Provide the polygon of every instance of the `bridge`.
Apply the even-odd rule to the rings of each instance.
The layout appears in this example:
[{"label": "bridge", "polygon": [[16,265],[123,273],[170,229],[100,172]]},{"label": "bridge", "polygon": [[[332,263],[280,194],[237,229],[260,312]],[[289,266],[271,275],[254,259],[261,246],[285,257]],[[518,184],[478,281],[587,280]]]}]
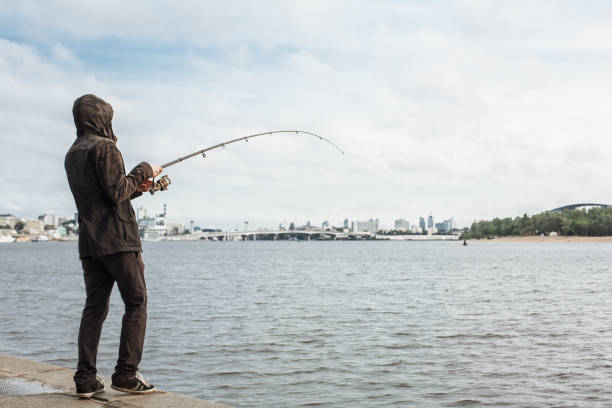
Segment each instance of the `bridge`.
[{"label": "bridge", "polygon": [[565,210],[571,210],[589,207],[607,208],[612,206],[612,205],[605,204],[589,203],[581,203],[577,204],[572,204],[557,208],[550,210],[549,212],[553,213],[557,212],[561,212]]},{"label": "bridge", "polygon": [[287,240],[291,239],[304,240],[345,240],[372,239],[376,237],[376,234],[368,232],[343,232],[328,230],[324,231],[318,230],[275,230],[263,231],[260,230],[256,231],[240,231],[204,232],[199,232],[191,234],[191,239],[214,240],[275,240]]}]

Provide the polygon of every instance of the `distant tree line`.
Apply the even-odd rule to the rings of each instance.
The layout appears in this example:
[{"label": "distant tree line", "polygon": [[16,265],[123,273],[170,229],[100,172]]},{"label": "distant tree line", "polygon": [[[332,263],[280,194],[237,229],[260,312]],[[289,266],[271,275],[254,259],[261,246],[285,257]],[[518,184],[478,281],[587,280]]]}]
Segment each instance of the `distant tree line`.
[{"label": "distant tree line", "polygon": [[462,234],[461,239],[477,239],[510,236],[520,236],[549,235],[553,232],[565,236],[612,236],[612,207],[608,208],[596,208],[576,210],[567,210],[560,212],[545,212],[530,216],[525,213],[522,217],[485,220],[474,222],[471,227]]}]

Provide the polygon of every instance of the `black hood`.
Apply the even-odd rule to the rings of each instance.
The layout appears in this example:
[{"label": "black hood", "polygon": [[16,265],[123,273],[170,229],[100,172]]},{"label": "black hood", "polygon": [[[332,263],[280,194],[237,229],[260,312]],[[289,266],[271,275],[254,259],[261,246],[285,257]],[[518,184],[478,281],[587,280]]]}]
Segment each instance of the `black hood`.
[{"label": "black hood", "polygon": [[116,141],[117,139],[113,131],[112,126],[113,110],[110,104],[109,104],[102,99],[92,94],[88,94],[82,96],[75,100],[73,107],[73,115],[78,137],[84,136],[86,134],[94,134],[98,136],[108,138]]}]

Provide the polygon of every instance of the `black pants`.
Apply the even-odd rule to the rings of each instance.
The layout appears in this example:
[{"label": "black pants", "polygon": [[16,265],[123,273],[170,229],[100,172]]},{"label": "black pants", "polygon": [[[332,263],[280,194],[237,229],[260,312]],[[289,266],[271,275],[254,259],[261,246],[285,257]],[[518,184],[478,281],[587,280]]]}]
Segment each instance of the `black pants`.
[{"label": "black pants", "polygon": [[115,369],[115,375],[129,375],[137,371],[141,359],[146,328],[147,308],[147,294],[144,273],[144,265],[139,252],[121,252],[111,255],[92,258],[86,258],[82,260],[87,299],[83,310],[78,340],[79,358],[75,380],[78,384],[85,386],[93,383],[97,372],[96,365],[97,352],[103,323],[108,313],[110,297],[113,286],[116,281],[125,306],[125,312],[123,316],[118,360]]}]

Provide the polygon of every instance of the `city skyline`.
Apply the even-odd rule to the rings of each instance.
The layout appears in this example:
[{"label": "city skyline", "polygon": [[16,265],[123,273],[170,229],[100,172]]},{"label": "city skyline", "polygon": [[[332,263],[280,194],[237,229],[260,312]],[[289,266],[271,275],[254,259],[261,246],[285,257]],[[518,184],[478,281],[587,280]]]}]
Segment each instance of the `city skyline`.
[{"label": "city skyline", "polygon": [[[409,219],[400,217],[390,222],[380,222],[380,219],[371,217],[367,219],[352,219],[350,216],[333,222],[328,219],[316,220],[314,221],[309,218],[302,220],[295,219],[278,221],[270,224],[253,226],[253,228],[268,228],[273,229],[282,225],[286,229],[292,223],[297,226],[304,226],[308,224],[315,226],[324,226],[325,223],[330,227],[339,227],[350,228],[352,223],[358,222],[363,223],[375,220],[379,226],[381,230],[391,230],[396,229],[395,224],[398,219],[403,219],[409,221]],[[0,217],[11,216],[18,220],[23,219],[34,220],[53,219],[57,221],[73,219],[77,216],[76,210],[72,215],[61,214],[51,211],[47,212],[43,212],[39,215],[32,216],[15,214],[5,211],[0,211]],[[220,225],[210,225],[200,224],[194,220],[182,220],[173,218],[170,211],[168,218],[169,222],[180,222],[187,228],[191,222],[201,228],[219,228],[225,231],[230,231],[240,229],[246,222],[253,224],[248,220],[242,220],[227,224],[220,228]],[[139,213],[142,211],[145,216],[153,216],[163,213],[167,215],[167,204],[162,204],[161,208],[155,209],[149,208],[142,206],[138,206],[134,208],[137,215],[137,219],[140,219]],[[410,227],[418,225],[415,217],[415,222],[410,222]],[[44,225],[52,225],[53,223],[48,224],[43,222]],[[55,225],[59,225],[56,221]],[[469,228],[469,225],[464,226]]]}]

